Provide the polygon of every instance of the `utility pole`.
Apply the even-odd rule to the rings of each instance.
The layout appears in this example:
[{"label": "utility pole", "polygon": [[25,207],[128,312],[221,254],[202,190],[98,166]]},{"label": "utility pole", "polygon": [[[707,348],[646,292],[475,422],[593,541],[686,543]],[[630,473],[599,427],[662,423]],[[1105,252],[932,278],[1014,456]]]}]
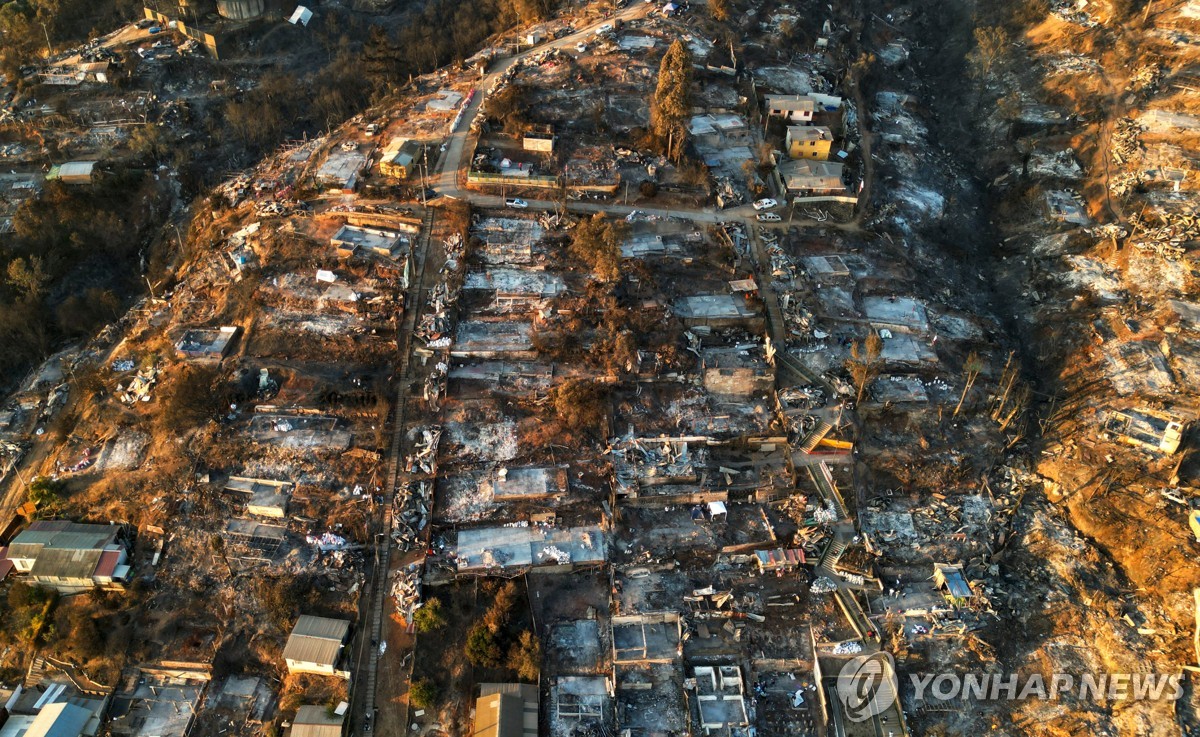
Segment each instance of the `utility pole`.
[{"label": "utility pole", "polygon": [[425,150],[424,160],[422,166],[422,171],[421,194],[422,206],[427,208],[427,192],[428,188],[427,181],[428,175],[427,146]]},{"label": "utility pole", "polygon": [[48,58],[53,56],[54,53],[52,47],[46,24],[42,21],[39,21],[39,23],[42,27],[44,32],[48,50]]}]

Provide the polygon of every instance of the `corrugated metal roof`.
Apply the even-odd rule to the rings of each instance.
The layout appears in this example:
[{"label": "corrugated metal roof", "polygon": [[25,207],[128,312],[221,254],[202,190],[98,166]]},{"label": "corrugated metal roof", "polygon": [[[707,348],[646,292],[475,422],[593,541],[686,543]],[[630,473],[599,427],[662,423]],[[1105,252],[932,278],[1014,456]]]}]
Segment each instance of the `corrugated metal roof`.
[{"label": "corrugated metal roof", "polygon": [[[520,684],[485,684],[493,687],[490,694],[485,692],[476,702],[476,712],[473,732],[475,737],[538,737],[538,706],[536,687],[531,687]],[[512,685],[518,686],[516,694],[506,687]]]},{"label": "corrugated metal roof", "polygon": [[43,549],[38,555],[29,574],[36,578],[63,579],[90,579],[96,570],[104,551],[96,549],[83,550],[75,549]]},{"label": "corrugated metal roof", "polygon": [[332,666],[336,664],[338,655],[349,630],[349,621],[305,615],[301,615],[288,640],[283,652],[284,660]]},{"label": "corrugated metal roof", "polygon": [[284,659],[288,661],[326,666],[335,666],[341,645],[339,641],[302,636],[292,635],[288,640],[283,652]]},{"label": "corrugated metal roof", "polygon": [[66,702],[48,705],[41,710],[30,726],[24,737],[80,737],[92,715],[91,711]]},{"label": "corrugated metal roof", "polygon": [[101,556],[93,575],[101,577],[112,577],[120,561],[121,555],[121,551],[104,551]]},{"label": "corrugated metal roof", "polygon": [[91,525],[60,521],[37,521],[16,536],[10,544],[9,557],[14,559],[19,558],[37,558],[42,549],[66,549],[85,550],[102,548],[114,540],[117,528],[106,525]]},{"label": "corrugated metal roof", "polygon": [[326,639],[332,639],[342,642],[348,634],[350,623],[344,620],[307,615],[301,615],[298,619],[292,634]]},{"label": "corrugated metal roof", "polygon": [[95,161],[72,161],[62,164],[59,168],[60,177],[90,177],[97,162]]},{"label": "corrugated metal roof", "polygon": [[343,717],[335,715],[330,717],[325,706],[305,705],[299,707],[295,718],[292,723],[291,737],[340,737],[343,729]]}]

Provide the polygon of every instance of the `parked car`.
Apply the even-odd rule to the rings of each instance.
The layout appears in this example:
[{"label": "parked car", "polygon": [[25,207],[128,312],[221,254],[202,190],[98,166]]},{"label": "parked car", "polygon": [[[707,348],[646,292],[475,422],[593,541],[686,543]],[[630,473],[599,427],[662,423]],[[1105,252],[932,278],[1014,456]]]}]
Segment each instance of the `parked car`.
[{"label": "parked car", "polygon": [[143,19],[136,24],[136,27],[140,29],[146,29],[156,25],[156,21],[152,19]]},{"label": "parked car", "polygon": [[765,198],[754,202],[752,206],[757,211],[769,210],[777,206],[779,204],[776,200],[769,198]]},{"label": "parked car", "polygon": [[766,212],[764,213],[759,213],[756,217],[759,222],[781,222],[781,217],[775,213]]},{"label": "parked car", "polygon": [[517,198],[505,199],[505,205],[510,208],[520,209],[524,209],[528,208],[528,204],[525,200]]},{"label": "parked car", "polygon": [[152,26],[148,29],[148,33],[152,35],[156,34],[161,33],[163,29],[159,26]]},{"label": "parked car", "polygon": [[575,49],[578,53],[582,53],[586,52],[588,48],[586,44],[581,42],[576,45]]}]

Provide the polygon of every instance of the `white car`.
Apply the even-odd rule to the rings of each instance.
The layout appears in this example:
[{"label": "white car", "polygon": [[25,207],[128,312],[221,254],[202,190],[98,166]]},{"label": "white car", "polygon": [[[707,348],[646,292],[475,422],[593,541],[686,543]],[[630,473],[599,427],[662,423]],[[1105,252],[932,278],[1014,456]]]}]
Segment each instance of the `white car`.
[{"label": "white car", "polygon": [[575,46],[576,51],[581,54],[586,52],[588,48],[586,44],[581,42]]},{"label": "white car", "polygon": [[769,210],[777,206],[778,202],[774,199],[766,198],[754,202],[752,206],[757,211]]},{"label": "white car", "polygon": [[506,199],[505,202],[506,207],[518,209],[524,209],[528,208],[528,203],[522,199],[515,198],[513,199]]},{"label": "white car", "polygon": [[756,217],[759,222],[781,222],[781,217],[777,214],[768,212],[766,213],[759,213]]}]

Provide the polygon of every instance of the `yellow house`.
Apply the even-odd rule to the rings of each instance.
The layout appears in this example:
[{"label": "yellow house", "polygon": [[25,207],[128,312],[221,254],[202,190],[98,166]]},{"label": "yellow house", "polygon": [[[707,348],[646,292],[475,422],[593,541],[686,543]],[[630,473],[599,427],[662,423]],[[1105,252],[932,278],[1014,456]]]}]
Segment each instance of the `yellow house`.
[{"label": "yellow house", "polygon": [[825,126],[788,126],[786,134],[785,143],[789,157],[793,159],[812,159],[824,161],[829,159],[832,148],[832,133],[830,128]]}]

